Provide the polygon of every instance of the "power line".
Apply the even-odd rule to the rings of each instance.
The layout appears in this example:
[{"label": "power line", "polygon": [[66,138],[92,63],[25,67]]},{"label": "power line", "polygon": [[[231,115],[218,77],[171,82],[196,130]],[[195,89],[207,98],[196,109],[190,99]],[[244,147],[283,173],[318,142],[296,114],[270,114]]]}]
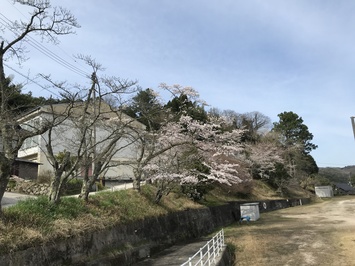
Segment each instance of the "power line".
[{"label": "power line", "polygon": [[[47,48],[30,36],[26,36],[24,40],[30,45],[34,48],[54,61],[59,64],[71,71],[83,77],[88,77],[89,75],[88,73],[73,65],[56,54]],[[16,38],[20,34],[14,29],[12,28],[10,23],[14,23],[4,15],[0,12],[0,23],[11,31],[12,31]]]},{"label": "power line", "polygon": [[[67,57],[74,61],[74,62],[82,67],[83,67],[83,65],[79,65],[81,64],[71,55],[70,55],[63,49],[58,45],[56,47],[60,49],[63,53],[67,55]],[[15,9],[16,9],[18,13],[19,13],[27,20],[29,19],[26,15],[21,12],[16,6],[16,5],[9,0],[7,0],[10,5]]]},{"label": "power line", "polygon": [[53,94],[58,97],[62,97],[61,96],[45,87],[34,80],[27,76],[15,69],[8,65],[9,64],[4,63],[4,67],[5,66],[15,72],[23,77],[27,80],[32,82],[33,83],[37,85],[43,89]]},{"label": "power line", "polygon": [[26,18],[26,16],[13,4],[15,3],[13,3],[9,0],[7,0],[9,4],[17,10],[22,16]]},{"label": "power line", "polygon": [[[75,73],[84,77],[87,77],[87,73],[69,63],[57,55],[41,44],[31,37],[30,36],[26,36],[24,40],[25,41],[34,48],[54,61],[59,64],[71,71]],[[14,33],[16,37],[18,36],[16,32],[12,29],[11,29],[9,24],[4,19],[0,17],[0,23],[9,29]],[[4,15],[0,13],[0,16],[4,16]]]},{"label": "power line", "polygon": [[[74,66],[58,56],[48,49],[46,47],[39,45],[39,43],[30,37],[26,37],[26,42],[39,51],[50,58],[54,61],[58,63],[69,70],[85,78],[89,76],[89,74]],[[28,38],[32,40],[27,40]]]}]

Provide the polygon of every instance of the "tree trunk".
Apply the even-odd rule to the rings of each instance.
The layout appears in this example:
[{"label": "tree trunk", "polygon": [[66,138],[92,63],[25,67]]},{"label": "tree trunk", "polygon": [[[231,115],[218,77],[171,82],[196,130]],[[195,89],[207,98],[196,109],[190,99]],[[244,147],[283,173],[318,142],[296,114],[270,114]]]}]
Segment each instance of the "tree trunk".
[{"label": "tree trunk", "polygon": [[80,198],[87,202],[88,200],[91,187],[92,186],[90,180],[85,181],[84,179],[83,182],[80,195],[79,194],[79,198]]},{"label": "tree trunk", "polygon": [[[0,154],[0,204],[1,202],[4,194],[8,183],[11,172],[11,168],[9,162],[4,153],[4,144],[5,136],[1,136],[1,140],[3,148],[1,149],[3,149]],[[1,41],[0,46],[0,89],[1,103],[0,107],[1,115],[4,116],[5,114],[5,107],[4,103],[5,91],[5,82],[6,84],[5,78],[3,62],[3,57],[4,53],[3,51],[4,41]],[[1,203],[0,205],[0,217],[2,216]],[[1,128],[1,132],[5,131],[3,130],[5,129]],[[0,126],[6,127],[6,124]]]},{"label": "tree trunk", "polygon": [[142,173],[143,172],[140,167],[133,169],[134,176],[133,181],[133,189],[139,192],[140,192],[140,184]]},{"label": "tree trunk", "polygon": [[67,182],[68,174],[63,177],[62,177],[65,170],[70,162],[70,153],[66,151],[62,164],[56,167],[53,179],[51,181],[50,191],[48,197],[49,201],[54,204],[59,204],[63,185]]},{"label": "tree trunk", "polygon": [[83,184],[79,198],[81,198],[85,201],[88,202],[89,198],[90,191],[92,187],[96,182],[97,178],[96,176],[92,176],[85,182],[84,180]]},{"label": "tree trunk", "polygon": [[96,183],[101,172],[103,165],[103,164],[99,159],[98,161],[94,163],[94,170],[92,176],[90,177],[87,175],[83,183],[82,189],[81,193],[79,197],[83,199],[87,202],[88,200],[91,187]]},{"label": "tree trunk", "polygon": [[[3,197],[6,190],[7,185],[9,180],[10,175],[10,171],[7,171],[7,169],[2,169],[4,168],[3,165],[1,165],[0,182],[0,204]],[[2,215],[1,203],[0,206],[0,218]]]},{"label": "tree trunk", "polygon": [[158,204],[160,201],[163,195],[163,190],[160,188],[159,188],[156,193],[155,199],[155,203]]},{"label": "tree trunk", "polygon": [[[10,178],[12,168],[12,164],[11,160],[7,159],[4,155],[5,154],[1,154],[0,157],[0,204],[6,190],[7,185],[9,181],[9,176]],[[2,213],[1,204],[0,205],[0,218],[2,217]]]},{"label": "tree trunk", "polygon": [[84,170],[83,182],[80,195],[79,194],[79,198],[84,199],[82,200],[88,201],[88,197],[90,192],[91,185],[90,187],[89,170],[89,166],[87,165]]},{"label": "tree trunk", "polygon": [[48,196],[48,200],[52,203],[54,204],[58,204],[60,201],[60,189],[61,191],[60,181],[61,175],[56,174],[52,181],[51,182],[50,191]]}]

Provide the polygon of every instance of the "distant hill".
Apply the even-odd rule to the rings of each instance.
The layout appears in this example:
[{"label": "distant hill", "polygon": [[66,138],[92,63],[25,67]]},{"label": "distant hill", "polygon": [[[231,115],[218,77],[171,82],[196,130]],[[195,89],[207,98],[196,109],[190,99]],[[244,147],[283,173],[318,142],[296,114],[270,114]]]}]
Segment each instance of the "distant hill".
[{"label": "distant hill", "polygon": [[340,168],[345,170],[343,171],[347,171],[352,174],[355,174],[355,165],[351,165],[353,166],[347,166],[343,168]]},{"label": "distant hill", "polygon": [[334,183],[348,183],[351,175],[355,175],[355,165],[351,166],[347,166],[342,168],[336,167],[320,167],[319,170],[319,174]]}]

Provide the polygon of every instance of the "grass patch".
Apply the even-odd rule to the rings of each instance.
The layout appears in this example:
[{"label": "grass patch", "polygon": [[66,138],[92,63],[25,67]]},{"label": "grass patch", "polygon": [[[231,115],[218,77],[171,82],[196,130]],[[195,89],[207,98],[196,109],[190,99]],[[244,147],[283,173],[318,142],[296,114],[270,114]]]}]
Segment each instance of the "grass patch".
[{"label": "grass patch", "polygon": [[210,206],[223,204],[228,201],[238,200],[231,191],[225,191],[222,187],[218,186],[208,192],[200,202],[195,202],[190,199],[179,190],[170,193],[164,196],[158,204],[154,203],[157,188],[151,185],[143,185],[140,193],[131,189],[112,192],[108,191],[103,191],[90,196],[88,203],[74,197],[63,197],[60,205],[54,205],[48,202],[47,198],[43,196],[36,198],[31,198],[3,210],[3,218],[0,222],[0,254],[7,254],[16,250],[32,246],[38,243],[44,244],[50,241],[55,241],[56,239],[67,238],[83,234],[89,231],[99,230],[117,225],[147,218],[160,216],[168,213],[190,209],[202,208],[207,205]]},{"label": "grass patch", "polygon": [[98,210],[104,215],[110,215],[111,219],[115,219],[117,223],[118,222],[123,222],[123,223],[141,219],[151,216],[158,216],[166,213],[166,211],[155,204],[151,201],[147,199],[144,195],[133,190],[122,190],[124,191],[110,192],[102,192],[97,194],[90,199],[91,208]]},{"label": "grass patch", "polygon": [[23,249],[40,242],[45,243],[54,239],[70,237],[90,231],[98,230],[119,224],[126,223],[151,217],[163,215],[169,212],[179,211],[189,208],[201,208],[202,206],[181,195],[174,193],[164,196],[159,204],[154,203],[156,188],[149,185],[144,185],[140,193],[131,189],[112,192],[103,191],[94,195],[90,196],[88,204],[80,199],[73,197],[63,197],[59,205],[52,205],[44,195],[37,198],[31,198],[21,201],[17,204],[3,210],[3,218],[0,222],[0,254],[5,254],[18,249]]},{"label": "grass patch", "polygon": [[45,230],[46,228],[50,228],[53,221],[60,219],[75,219],[80,215],[89,211],[88,210],[83,201],[73,197],[63,198],[61,204],[57,205],[51,204],[45,196],[41,196],[37,198],[32,198],[19,202],[15,205],[8,208],[4,210],[5,220],[6,223],[10,223],[14,225],[37,228],[41,228],[41,230]]}]

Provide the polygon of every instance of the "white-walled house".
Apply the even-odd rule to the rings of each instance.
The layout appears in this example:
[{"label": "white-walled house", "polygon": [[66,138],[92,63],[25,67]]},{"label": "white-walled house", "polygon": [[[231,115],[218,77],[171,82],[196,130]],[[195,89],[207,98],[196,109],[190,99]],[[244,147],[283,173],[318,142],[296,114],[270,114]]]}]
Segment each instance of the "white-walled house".
[{"label": "white-walled house", "polygon": [[[76,156],[79,146],[82,142],[81,134],[83,129],[79,123],[86,123],[87,127],[88,136],[85,140],[88,146],[96,146],[90,150],[91,158],[97,156],[104,149],[110,146],[113,154],[110,159],[109,167],[103,174],[106,179],[129,179],[133,177],[133,172],[130,164],[136,160],[137,154],[137,148],[134,139],[135,137],[133,128],[136,130],[145,130],[145,126],[125,114],[113,111],[107,104],[101,104],[95,107],[91,106],[86,113],[83,119],[84,102],[70,106],[69,104],[58,104],[39,107],[26,114],[19,121],[24,129],[28,130],[42,126],[46,123],[52,123],[54,118],[56,123],[61,122],[52,129],[52,146],[55,155],[68,150],[72,156]],[[46,145],[49,139],[49,132],[27,139],[18,153],[18,158],[39,163],[38,170],[38,175],[46,175],[50,172],[53,172],[53,168],[46,156]],[[108,145],[119,135],[119,139],[115,145]],[[89,176],[92,172],[92,166],[89,170]],[[97,118],[93,124],[93,117]],[[78,173],[80,176],[80,169]]]}]

